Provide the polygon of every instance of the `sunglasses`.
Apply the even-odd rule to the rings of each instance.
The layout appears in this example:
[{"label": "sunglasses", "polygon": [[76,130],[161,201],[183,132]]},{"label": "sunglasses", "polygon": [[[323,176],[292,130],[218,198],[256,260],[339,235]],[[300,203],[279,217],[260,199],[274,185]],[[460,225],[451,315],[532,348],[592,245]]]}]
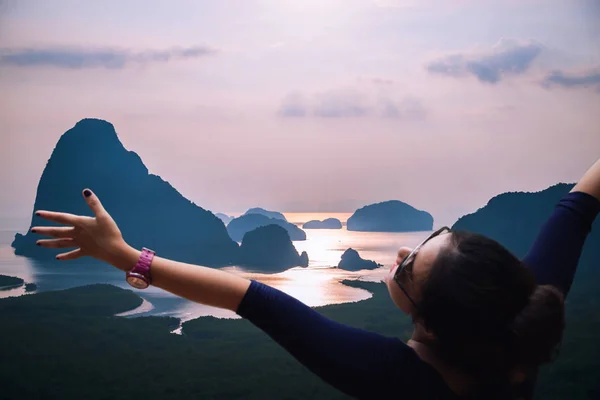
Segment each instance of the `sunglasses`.
[{"label": "sunglasses", "polygon": [[393,279],[398,285],[402,291],[417,310],[418,307],[415,301],[411,298],[406,289],[401,279],[408,274],[412,273],[413,268],[415,259],[419,251],[425,243],[434,238],[445,232],[451,232],[450,227],[444,226],[434,232],[412,250],[410,254],[406,257],[398,267],[393,277]]}]

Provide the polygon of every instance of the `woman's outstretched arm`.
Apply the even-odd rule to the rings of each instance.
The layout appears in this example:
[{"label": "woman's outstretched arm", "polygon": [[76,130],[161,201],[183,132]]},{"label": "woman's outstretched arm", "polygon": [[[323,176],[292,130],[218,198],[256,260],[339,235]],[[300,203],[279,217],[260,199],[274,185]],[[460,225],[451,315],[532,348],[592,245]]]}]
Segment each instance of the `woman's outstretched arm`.
[{"label": "woman's outstretched arm", "polygon": [[583,176],[573,188],[557,205],[554,212],[545,223],[524,261],[532,269],[538,284],[548,284],[557,287],[566,295],[570,289],[584,244],[596,217],[600,211],[600,160],[598,160]]},{"label": "woman's outstretched arm", "polygon": [[[31,232],[54,237],[57,239],[46,239],[37,241],[40,246],[54,248],[76,248],[78,249],[57,255],[58,260],[68,260],[86,256],[90,256],[106,262],[124,271],[129,271],[135,266],[141,252],[126,243],[118,227],[95,194],[86,189],[84,193],[85,200],[95,215],[95,217],[80,216],[71,214],[46,211],[36,211],[37,216],[68,226],[62,227],[33,227]],[[236,311],[250,284],[249,280],[225,271],[177,262],[159,257],[155,257],[152,263],[152,284],[176,295],[203,304]]]},{"label": "woman's outstretched arm", "polygon": [[[250,285],[250,280],[225,271],[206,267],[183,263],[155,256],[151,266],[152,285],[189,300],[203,304],[236,312]],[[141,252],[127,245],[122,251],[120,258],[115,264],[125,266],[124,270],[130,270],[136,264]]]},{"label": "woman's outstretched arm", "polygon": [[[385,337],[378,334],[350,327],[331,320],[285,293],[255,281],[251,281],[228,272],[155,257],[151,268],[152,284],[176,295],[200,303],[234,311],[260,328],[305,366],[324,380],[345,393],[358,398],[387,398],[401,386],[406,399],[416,397],[416,391],[435,390],[431,385],[424,387],[418,383],[424,369],[433,374],[432,370],[422,365],[414,351],[398,339]],[[78,248],[56,257],[61,260],[74,259],[83,256],[90,256],[106,262],[124,271],[132,269],[140,256],[140,252],[126,244],[115,222],[105,210],[96,196],[86,190],[83,195],[96,217],[88,217],[45,211],[36,212],[40,217],[68,226],[62,227],[33,227],[32,232],[57,237],[38,241],[41,246],[56,248]]]}]

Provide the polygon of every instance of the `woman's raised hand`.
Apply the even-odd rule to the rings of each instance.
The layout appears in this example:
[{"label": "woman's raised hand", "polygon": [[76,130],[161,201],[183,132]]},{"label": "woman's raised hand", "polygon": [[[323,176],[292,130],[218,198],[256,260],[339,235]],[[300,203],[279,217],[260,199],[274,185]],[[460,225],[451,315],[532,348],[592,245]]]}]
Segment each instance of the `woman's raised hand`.
[{"label": "woman's raised hand", "polygon": [[588,170],[575,186],[572,190],[573,192],[578,191],[586,193],[591,195],[595,197],[600,201],[600,158]]},{"label": "woman's raised hand", "polygon": [[82,216],[66,213],[47,211],[35,211],[37,216],[67,226],[55,227],[35,227],[31,229],[32,233],[54,237],[54,239],[43,239],[36,242],[39,246],[50,248],[76,248],[73,250],[59,254],[56,258],[60,260],[70,260],[85,256],[89,256],[114,265],[121,269],[125,269],[126,267],[121,268],[120,260],[128,248],[118,227],[113,219],[103,207],[97,196],[90,189],[84,189],[83,195],[88,205],[95,215],[94,217]]}]

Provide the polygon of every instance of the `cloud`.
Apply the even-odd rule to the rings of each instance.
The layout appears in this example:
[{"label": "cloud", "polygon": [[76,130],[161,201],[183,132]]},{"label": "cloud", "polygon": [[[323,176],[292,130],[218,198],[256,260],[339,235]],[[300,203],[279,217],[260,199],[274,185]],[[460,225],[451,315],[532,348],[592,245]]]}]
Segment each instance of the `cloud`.
[{"label": "cloud", "polygon": [[420,3],[416,0],[372,0],[374,5],[377,7],[386,8],[396,8],[413,7],[419,4]]},{"label": "cloud", "polygon": [[136,52],[130,50],[117,48],[97,48],[93,49],[81,48],[35,48],[13,49],[0,49],[0,65],[19,67],[51,67],[69,69],[88,69],[93,68],[122,69],[131,64],[139,64],[164,63],[175,60],[193,59],[215,54],[218,50],[205,46],[196,46],[185,48],[172,48],[164,50],[148,50]]},{"label": "cloud", "polygon": [[466,71],[465,66],[465,60],[463,56],[458,54],[454,54],[435,61],[430,62],[426,67],[428,72],[440,74],[457,77],[465,74]]},{"label": "cloud", "polygon": [[429,73],[455,77],[474,76],[481,82],[495,84],[499,82],[507,76],[512,75],[520,75],[526,73],[534,61],[543,50],[543,46],[537,43],[519,43],[511,40],[503,39],[489,53],[477,54],[453,54],[431,62],[425,66]]},{"label": "cloud", "polygon": [[599,68],[581,73],[567,73],[558,70],[550,72],[545,78],[542,83],[543,86],[548,88],[558,86],[566,88],[597,87],[600,91],[600,68]]},{"label": "cloud", "polygon": [[365,83],[368,84],[384,86],[391,86],[395,84],[394,80],[386,78],[374,77],[358,77],[357,80],[358,83],[361,84]]},{"label": "cloud", "polygon": [[345,88],[320,92],[312,95],[307,95],[301,92],[293,92],[284,97],[277,113],[283,117],[310,117],[334,119],[371,117],[403,119],[423,119],[426,115],[426,110],[418,98],[406,96],[398,98],[388,93],[377,93],[351,88]]},{"label": "cloud", "polygon": [[[439,6],[441,2],[445,6],[456,7],[462,7],[475,4],[479,5],[485,1],[481,0],[403,0],[371,0],[371,2],[374,6],[382,8],[405,8],[421,6],[422,7],[432,7]],[[544,0],[502,0],[503,5],[518,6],[529,3],[530,4],[540,3]],[[498,0],[487,0],[488,5],[498,5]],[[596,0],[587,0],[591,2]]]},{"label": "cloud", "polygon": [[285,117],[303,117],[307,115],[309,111],[309,107],[308,102],[304,94],[300,92],[292,92],[285,97],[282,101],[278,114]]},{"label": "cloud", "polygon": [[365,95],[357,90],[349,89],[343,89],[319,93],[314,97],[312,113],[318,117],[331,118],[359,117],[366,116],[369,112],[369,106]]},{"label": "cloud", "polygon": [[395,118],[417,120],[424,119],[427,113],[421,101],[413,97],[406,97],[398,101],[395,101],[388,97],[383,97],[379,98],[380,110],[380,116],[387,118]]},{"label": "cloud", "polygon": [[268,45],[268,48],[273,49],[277,49],[281,48],[285,46],[285,42],[277,41],[279,42],[274,42]]}]

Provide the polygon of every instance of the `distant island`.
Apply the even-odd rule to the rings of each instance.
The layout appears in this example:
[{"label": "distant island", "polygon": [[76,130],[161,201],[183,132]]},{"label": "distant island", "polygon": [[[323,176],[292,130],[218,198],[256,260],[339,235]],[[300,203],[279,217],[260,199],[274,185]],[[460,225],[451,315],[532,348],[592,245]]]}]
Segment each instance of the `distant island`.
[{"label": "distant island", "polygon": [[372,270],[378,268],[382,265],[370,260],[366,260],[360,257],[359,253],[355,250],[349,247],[342,255],[339,263],[337,267],[344,270],[351,271],[368,270]]},{"label": "distant island", "polygon": [[289,268],[297,266],[308,267],[308,255],[304,251],[300,256],[292,243],[286,229],[278,225],[271,224],[259,227],[249,232],[245,233],[241,245],[241,250],[243,262],[241,266],[253,268],[260,268],[260,271],[277,272],[281,272]]},{"label": "distant island", "polygon": [[306,240],[306,233],[295,225],[283,220],[275,218],[271,218],[261,214],[255,213],[245,214],[232,220],[227,226],[227,230],[231,238],[236,241],[241,241],[246,233],[262,226],[273,225],[277,225],[283,227],[287,232],[291,240]]},{"label": "distant island", "polygon": [[233,216],[229,216],[225,214],[221,213],[216,213],[215,216],[219,218],[226,225],[234,218]]},{"label": "distant island", "polygon": [[282,213],[274,211],[269,211],[259,207],[255,207],[257,208],[252,208],[246,211],[244,215],[254,214],[258,214],[271,218],[275,219],[279,219],[287,222],[286,218]]},{"label": "distant island", "polygon": [[397,200],[393,200],[365,206],[356,211],[347,221],[347,230],[352,231],[379,232],[397,232],[428,231],[433,229],[433,217],[427,212],[419,210],[403,202]]},{"label": "distant island", "polygon": [[[107,211],[113,216],[128,243],[137,248],[147,247],[156,251],[159,256],[210,267],[244,264],[239,245],[235,242],[242,240],[243,234],[232,240],[222,220],[210,212],[196,205],[184,197],[166,181],[150,173],[136,153],[125,149],[120,141],[112,124],[98,119],[83,119],[61,136],[46,165],[38,185],[30,226],[45,226],[53,224],[34,215],[35,210],[50,210],[85,215],[92,215],[81,194],[84,188],[89,187],[98,195]],[[59,250],[38,247],[34,243],[41,237],[28,232],[24,234],[17,234],[12,244],[16,254],[36,259],[53,260]],[[294,228],[286,227],[295,241],[305,239],[305,233],[292,224],[288,224]],[[265,253],[265,261],[272,262],[274,256]],[[258,214],[253,214],[248,217],[268,218]],[[242,233],[264,224],[255,224]],[[284,258],[280,263],[284,265],[289,261]]]},{"label": "distant island", "polygon": [[312,220],[305,223],[302,227],[304,229],[341,229],[342,225],[341,221],[335,218],[328,218],[322,221],[318,220]]},{"label": "distant island", "polygon": [[25,292],[27,293],[32,292],[36,290],[37,290],[37,285],[34,283],[26,283],[25,286]]},{"label": "distant island", "polygon": [[8,276],[4,275],[0,275],[0,290],[4,290],[11,289],[13,288],[22,286],[24,284],[24,280],[20,278],[16,277]]},{"label": "distant island", "polygon": [[21,278],[3,275],[0,275],[0,291],[13,289],[18,288],[24,285],[25,290],[26,294],[34,291],[37,290],[37,285],[34,283],[27,283]]}]

